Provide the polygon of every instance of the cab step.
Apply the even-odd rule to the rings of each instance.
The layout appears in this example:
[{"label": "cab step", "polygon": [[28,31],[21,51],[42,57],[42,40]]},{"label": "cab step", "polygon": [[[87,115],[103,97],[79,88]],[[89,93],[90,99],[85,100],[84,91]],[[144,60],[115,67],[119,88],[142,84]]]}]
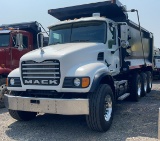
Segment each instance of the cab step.
[{"label": "cab step", "polygon": [[126,93],[124,94],[117,99],[120,100],[121,100],[121,101],[128,97],[130,94],[131,93]]}]

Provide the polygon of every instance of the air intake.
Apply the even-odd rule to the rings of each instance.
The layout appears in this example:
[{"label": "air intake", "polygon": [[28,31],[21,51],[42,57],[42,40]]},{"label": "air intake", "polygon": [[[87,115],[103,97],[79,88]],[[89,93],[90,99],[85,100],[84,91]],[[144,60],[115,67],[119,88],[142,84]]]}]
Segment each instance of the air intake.
[{"label": "air intake", "polygon": [[97,60],[100,61],[104,61],[104,52],[100,52],[98,55]]}]

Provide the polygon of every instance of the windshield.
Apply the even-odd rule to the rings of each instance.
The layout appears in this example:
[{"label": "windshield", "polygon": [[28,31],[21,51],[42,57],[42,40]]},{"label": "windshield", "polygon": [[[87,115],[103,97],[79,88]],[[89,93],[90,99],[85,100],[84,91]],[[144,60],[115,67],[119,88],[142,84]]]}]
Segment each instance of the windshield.
[{"label": "windshield", "polygon": [[101,21],[91,21],[89,22],[81,22],[69,24],[59,25],[51,28],[50,31],[49,45],[54,44],[61,44],[75,42],[92,42],[105,43],[106,39],[106,23]]},{"label": "windshield", "polygon": [[0,47],[5,47],[9,46],[9,34],[0,34]]}]

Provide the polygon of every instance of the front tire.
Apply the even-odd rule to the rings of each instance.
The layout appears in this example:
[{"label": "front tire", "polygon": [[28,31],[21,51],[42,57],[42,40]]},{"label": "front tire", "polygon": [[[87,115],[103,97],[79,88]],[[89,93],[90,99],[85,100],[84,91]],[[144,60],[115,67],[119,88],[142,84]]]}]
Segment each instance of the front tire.
[{"label": "front tire", "polygon": [[37,114],[36,112],[28,112],[24,111],[10,110],[9,108],[9,113],[11,117],[19,121],[27,121],[31,120],[35,118]]},{"label": "front tire", "polygon": [[86,120],[89,128],[96,131],[103,132],[107,131],[110,127],[112,123],[114,111],[114,105],[115,103],[113,93],[111,87],[107,84],[101,84],[98,89],[95,93],[91,93],[88,95],[89,99],[89,115],[86,116]]}]

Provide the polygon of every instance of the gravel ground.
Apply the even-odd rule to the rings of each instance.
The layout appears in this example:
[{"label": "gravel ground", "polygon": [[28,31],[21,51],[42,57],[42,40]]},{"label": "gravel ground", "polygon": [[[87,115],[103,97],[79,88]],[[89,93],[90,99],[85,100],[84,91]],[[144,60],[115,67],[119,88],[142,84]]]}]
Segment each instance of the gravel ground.
[{"label": "gravel ground", "polygon": [[5,108],[0,109],[0,141],[12,141],[16,140],[23,141],[51,141],[49,140],[56,141],[62,141],[60,140],[69,141],[82,141],[80,140],[89,141],[130,141],[157,141],[158,127],[158,110],[160,106],[160,81],[155,81],[153,85],[153,89],[151,93],[147,94],[147,96],[143,98],[137,103],[125,101],[119,102],[116,106],[116,110],[115,115],[111,129],[105,133],[99,133],[89,130],[87,127],[84,116],[65,116],[44,114],[38,115],[37,119],[27,122],[19,122],[11,118]]}]

